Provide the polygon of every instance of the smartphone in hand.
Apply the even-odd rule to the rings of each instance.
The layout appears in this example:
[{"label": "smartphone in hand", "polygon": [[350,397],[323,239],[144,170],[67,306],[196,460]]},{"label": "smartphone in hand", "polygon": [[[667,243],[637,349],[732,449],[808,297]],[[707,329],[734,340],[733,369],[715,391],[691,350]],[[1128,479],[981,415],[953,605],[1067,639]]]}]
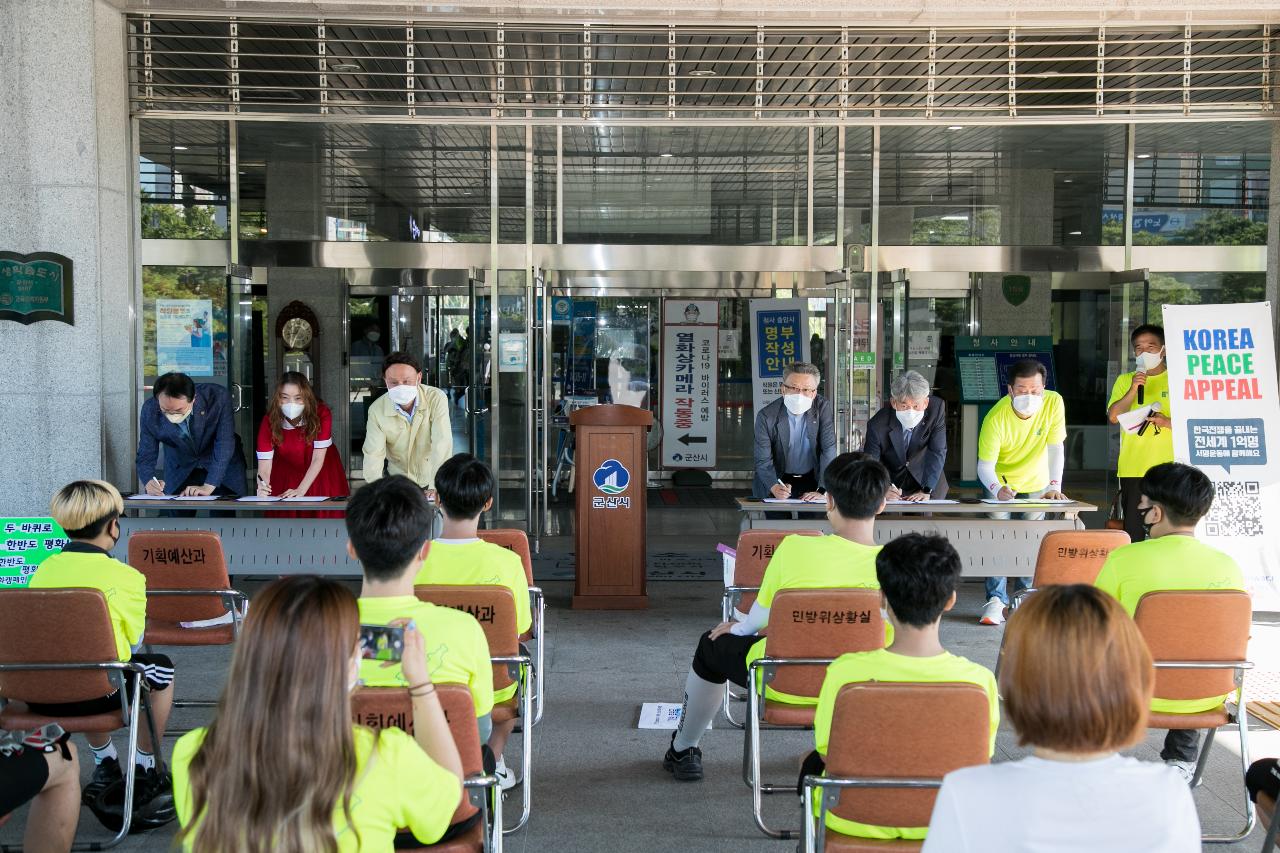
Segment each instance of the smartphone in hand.
[{"label": "smartphone in hand", "polygon": [[404,648],[404,628],[395,626],[360,624],[360,647],[361,659],[398,662],[402,659]]}]

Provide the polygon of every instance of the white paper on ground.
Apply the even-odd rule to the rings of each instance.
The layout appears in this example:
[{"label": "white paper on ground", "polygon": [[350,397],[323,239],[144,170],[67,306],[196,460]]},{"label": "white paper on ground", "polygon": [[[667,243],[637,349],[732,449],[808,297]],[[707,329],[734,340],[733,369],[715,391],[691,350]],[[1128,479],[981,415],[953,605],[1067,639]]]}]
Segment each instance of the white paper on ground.
[{"label": "white paper on ground", "polygon": [[1158,408],[1158,404],[1153,403],[1128,412],[1122,413],[1117,417],[1118,422],[1124,431],[1135,434],[1142,424],[1153,411]]},{"label": "white paper on ground", "polygon": [[[674,730],[678,728],[682,714],[682,703],[649,703],[642,703],[639,719],[638,729]],[[711,729],[713,725],[709,723],[707,729]]]}]

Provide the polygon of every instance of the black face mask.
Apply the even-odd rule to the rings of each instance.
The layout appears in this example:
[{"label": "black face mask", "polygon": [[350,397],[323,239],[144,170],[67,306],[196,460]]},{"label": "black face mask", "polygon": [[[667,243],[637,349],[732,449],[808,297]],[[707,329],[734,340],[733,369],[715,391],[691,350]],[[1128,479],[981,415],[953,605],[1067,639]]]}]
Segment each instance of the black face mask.
[{"label": "black face mask", "polygon": [[121,531],[118,520],[113,522],[115,529],[115,534],[111,536],[113,543],[113,548],[117,545],[121,536]]},{"label": "black face mask", "polygon": [[1154,509],[1154,505],[1138,510],[1141,518],[1141,526],[1144,532],[1144,538],[1150,538],[1151,529],[1153,528],[1154,524],[1146,521],[1149,512]]}]

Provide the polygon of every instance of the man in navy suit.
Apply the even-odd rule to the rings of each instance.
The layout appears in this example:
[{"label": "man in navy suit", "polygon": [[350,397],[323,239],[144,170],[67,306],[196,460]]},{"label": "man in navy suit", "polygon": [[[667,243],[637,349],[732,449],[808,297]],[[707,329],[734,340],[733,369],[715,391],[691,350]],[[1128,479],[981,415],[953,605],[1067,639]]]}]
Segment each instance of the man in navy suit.
[{"label": "man in navy suit", "polygon": [[907,371],[895,379],[890,388],[890,403],[869,420],[863,452],[880,461],[890,470],[892,482],[890,498],[917,501],[944,498],[949,487],[943,471],[947,450],[945,404],[941,399],[930,395],[930,385],[919,372]]},{"label": "man in navy suit", "polygon": [[[235,432],[230,395],[221,385],[197,384],[184,373],[170,372],[156,379],[153,398],[145,402],[141,410],[136,461],[137,475],[147,494],[194,496],[245,494],[245,459]],[[165,446],[163,472],[157,468],[159,445]]]},{"label": "man in navy suit", "polygon": [[754,469],[753,495],[758,499],[768,498],[819,500],[825,470],[836,454],[836,446],[833,408],[830,402],[818,394],[820,370],[811,363],[796,362],[785,367],[781,387],[782,396],[760,409],[755,420]]}]

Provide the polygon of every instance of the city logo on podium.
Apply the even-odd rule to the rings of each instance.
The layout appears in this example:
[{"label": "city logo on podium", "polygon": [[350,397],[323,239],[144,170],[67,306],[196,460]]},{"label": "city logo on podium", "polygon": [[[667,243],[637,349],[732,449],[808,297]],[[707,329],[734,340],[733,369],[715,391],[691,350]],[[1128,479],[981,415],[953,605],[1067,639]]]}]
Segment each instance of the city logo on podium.
[{"label": "city logo on podium", "polygon": [[607,495],[617,495],[626,491],[630,481],[630,474],[624,465],[616,459],[606,459],[593,474],[593,482],[600,491]]}]

